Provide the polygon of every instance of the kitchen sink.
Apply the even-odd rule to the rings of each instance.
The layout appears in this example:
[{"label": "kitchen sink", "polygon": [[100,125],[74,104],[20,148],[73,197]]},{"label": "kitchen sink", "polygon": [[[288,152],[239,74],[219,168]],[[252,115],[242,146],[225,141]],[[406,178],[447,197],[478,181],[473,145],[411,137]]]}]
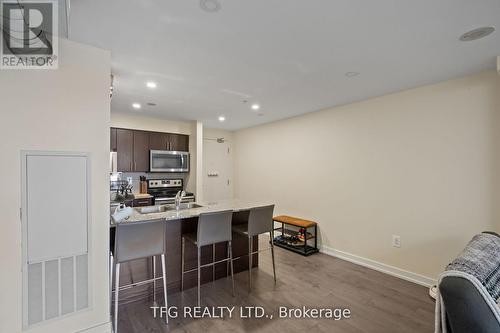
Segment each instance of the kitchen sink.
[{"label": "kitchen sink", "polygon": [[[203,207],[203,206],[196,203],[190,202],[188,203],[181,203],[179,206],[179,210],[186,209],[199,208]],[[175,205],[165,205],[169,207],[168,208],[167,210],[176,210]]]},{"label": "kitchen sink", "polygon": [[[171,204],[166,205],[150,206],[144,207],[140,207],[136,208],[137,211],[142,214],[157,213],[169,211],[175,211],[176,209],[175,205]],[[181,203],[179,206],[178,210],[181,210],[197,208],[203,207],[203,206],[196,203],[190,202],[188,203]]]}]

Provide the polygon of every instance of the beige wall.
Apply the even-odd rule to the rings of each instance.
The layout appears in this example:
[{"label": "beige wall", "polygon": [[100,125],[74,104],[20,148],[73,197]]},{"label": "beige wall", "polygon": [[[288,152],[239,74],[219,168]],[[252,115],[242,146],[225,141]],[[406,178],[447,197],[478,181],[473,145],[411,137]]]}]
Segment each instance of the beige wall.
[{"label": "beige wall", "polygon": [[493,139],[496,144],[492,153],[494,160],[494,166],[493,179],[494,189],[492,197],[492,203],[494,207],[494,219],[496,223],[494,227],[495,231],[500,234],[500,85],[498,82],[500,79],[500,70],[497,72],[497,108],[496,106],[497,111],[494,116],[492,120],[492,125],[494,133]]},{"label": "beige wall", "polygon": [[[277,213],[284,213],[315,220],[320,223],[322,245],[339,250],[429,277],[434,278],[476,232],[493,228],[495,217],[499,217],[497,191],[495,186],[500,145],[496,133],[500,108],[500,80],[496,72],[492,71],[452,81],[423,87],[235,132],[235,161],[236,197],[254,199],[273,200],[277,205]],[[392,235],[400,235],[402,247],[398,249],[391,246]]]},{"label": "beige wall", "polygon": [[140,114],[139,110],[137,114],[113,112],[111,114],[111,123],[112,127],[127,128],[142,130],[164,132],[183,134],[191,135],[193,132],[192,122],[174,121],[158,117],[145,116]]},{"label": "beige wall", "polygon": [[[62,333],[73,332],[96,326],[95,332],[101,332],[108,328],[109,315],[108,302],[108,261],[107,252],[109,241],[109,188],[108,184],[110,107],[109,93],[110,57],[109,52],[60,39],[59,70],[0,70],[0,150],[2,158],[0,165],[0,199],[2,213],[0,239],[1,272],[0,277],[0,332],[20,332],[22,323],[21,226],[19,215],[21,192],[21,150],[78,151],[91,153],[91,255],[92,309],[56,321],[43,323],[29,332],[39,332]],[[60,195],[71,195],[71,184],[68,184],[68,192]]]},{"label": "beige wall", "polygon": [[206,139],[210,139],[223,138],[228,142],[232,142],[233,140],[233,136],[234,132],[232,131],[225,130],[221,129],[209,128],[205,128],[204,131],[204,138]]}]

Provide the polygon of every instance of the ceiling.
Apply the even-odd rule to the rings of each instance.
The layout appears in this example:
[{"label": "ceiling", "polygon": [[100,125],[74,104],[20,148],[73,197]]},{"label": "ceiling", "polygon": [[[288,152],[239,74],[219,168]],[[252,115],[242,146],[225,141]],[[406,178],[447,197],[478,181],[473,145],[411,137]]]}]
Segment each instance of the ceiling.
[{"label": "ceiling", "polygon": [[[203,0],[138,1],[130,0],[77,0],[71,2],[69,39],[111,50],[112,56],[112,71],[115,76],[112,112],[125,112],[164,117],[175,120],[201,120],[206,126],[234,130],[386,94],[418,86],[458,77],[495,67],[495,60],[500,51],[500,0],[384,0],[372,1],[350,0],[218,0],[221,8],[212,12],[201,9]],[[457,39],[465,32],[481,26],[495,26],[497,31],[484,39],[462,43]],[[146,81],[156,81],[157,89],[146,88]],[[259,112],[250,109],[252,103],[261,104]],[[131,105],[135,102],[141,103],[141,110],[134,110]],[[347,77],[346,72],[359,72],[357,76]],[[218,122],[219,115],[225,115],[226,122]],[[149,101],[157,106],[146,106]]]}]

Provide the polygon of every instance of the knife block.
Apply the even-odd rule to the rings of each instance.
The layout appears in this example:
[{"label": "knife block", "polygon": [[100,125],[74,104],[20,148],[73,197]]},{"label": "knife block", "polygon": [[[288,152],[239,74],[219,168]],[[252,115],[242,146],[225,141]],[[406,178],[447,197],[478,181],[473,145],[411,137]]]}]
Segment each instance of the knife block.
[{"label": "knife block", "polygon": [[147,182],[145,181],[141,181],[140,184],[140,193],[142,194],[146,194],[147,192]]}]

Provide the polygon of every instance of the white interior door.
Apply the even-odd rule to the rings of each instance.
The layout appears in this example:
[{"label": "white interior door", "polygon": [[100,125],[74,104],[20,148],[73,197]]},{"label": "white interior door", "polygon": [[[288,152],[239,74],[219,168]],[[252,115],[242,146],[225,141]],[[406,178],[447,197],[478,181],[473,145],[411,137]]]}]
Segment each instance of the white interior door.
[{"label": "white interior door", "polygon": [[27,260],[29,264],[42,261],[87,253],[88,237],[88,179],[87,160],[86,156],[56,154],[52,155],[47,153],[38,155],[34,153],[26,156],[26,187],[25,191],[26,199]]},{"label": "white interior door", "polygon": [[203,154],[203,181],[204,201],[215,201],[233,198],[233,190],[232,179],[233,175],[232,164],[231,147],[229,142],[218,143],[216,140],[210,139],[204,139]]},{"label": "white interior door", "polygon": [[88,233],[90,220],[89,209],[90,190],[89,177],[90,159],[86,153],[52,152],[22,152],[22,206],[23,254],[23,327],[27,328],[38,323],[67,315],[89,307],[90,282],[89,277],[89,240]]}]

